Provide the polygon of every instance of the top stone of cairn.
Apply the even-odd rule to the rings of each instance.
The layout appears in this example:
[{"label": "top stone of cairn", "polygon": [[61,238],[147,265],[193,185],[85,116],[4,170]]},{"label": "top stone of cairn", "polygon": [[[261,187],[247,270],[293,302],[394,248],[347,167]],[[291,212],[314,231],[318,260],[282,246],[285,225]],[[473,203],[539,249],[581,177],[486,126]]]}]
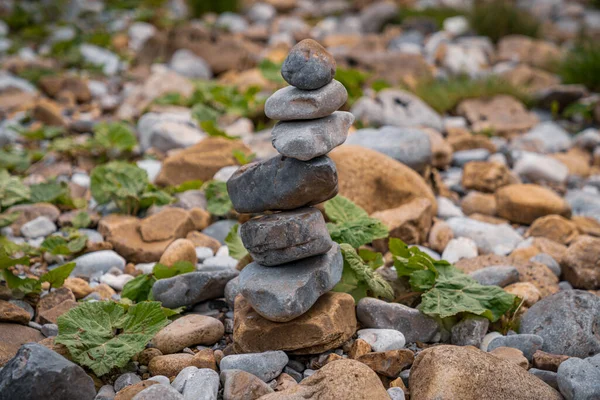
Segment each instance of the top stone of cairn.
[{"label": "top stone of cairn", "polygon": [[321,88],[331,82],[334,77],[336,69],[336,62],[332,55],[322,46],[317,42],[311,39],[305,39],[294,46],[289,53],[282,66],[281,73],[284,79],[291,85],[299,89],[306,90],[313,90]]}]

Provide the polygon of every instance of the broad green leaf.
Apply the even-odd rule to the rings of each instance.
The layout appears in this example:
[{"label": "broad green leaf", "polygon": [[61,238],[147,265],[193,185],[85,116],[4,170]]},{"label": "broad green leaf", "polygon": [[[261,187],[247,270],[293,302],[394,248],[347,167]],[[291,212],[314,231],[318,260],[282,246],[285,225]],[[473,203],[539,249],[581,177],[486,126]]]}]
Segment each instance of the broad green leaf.
[{"label": "broad green leaf", "polygon": [[0,269],[7,269],[13,266],[19,265],[23,265],[27,266],[30,265],[30,261],[29,257],[25,256],[18,258],[11,258],[7,253],[5,246],[0,246]]},{"label": "broad green leaf", "polygon": [[100,204],[106,204],[113,200],[122,206],[127,205],[137,206],[139,201],[138,197],[142,194],[149,184],[147,174],[144,170],[133,164],[117,161],[93,168],[90,176],[91,180],[91,193],[95,200]]},{"label": "broad green leaf", "polygon": [[227,189],[226,182],[215,181],[211,181],[206,184],[205,191],[205,195],[207,202],[207,210],[212,214],[218,216],[223,216],[229,213],[233,206],[229,197]]},{"label": "broad green leaf", "polygon": [[333,291],[344,292],[351,294],[357,303],[362,298],[368,295],[375,297],[381,297],[390,300],[394,298],[393,290],[389,283],[378,274],[372,270],[370,266],[364,263],[356,251],[351,245],[345,243],[340,245],[344,259],[344,268],[341,281],[334,287]]},{"label": "broad green leaf", "polygon": [[324,204],[325,212],[329,220],[335,223],[340,223],[356,221],[364,218],[368,218],[367,212],[347,198],[340,195],[338,195]]},{"label": "broad green leaf", "polygon": [[68,238],[58,235],[52,235],[47,237],[40,246],[40,249],[45,252],[55,255],[71,255],[80,252],[85,248],[87,241],[87,235],[74,234]]},{"label": "broad green leaf", "polygon": [[121,293],[121,297],[129,299],[136,302],[139,302],[148,300],[153,286],[156,281],[156,279],[153,275],[149,274],[142,274],[127,282],[124,287]]},{"label": "broad green leaf", "polygon": [[192,107],[191,111],[192,117],[200,123],[200,124],[205,121],[216,121],[220,114],[219,112],[212,108],[206,105],[201,103],[197,103]]},{"label": "broad green leaf", "polygon": [[8,287],[13,290],[20,292],[24,295],[32,294],[32,293],[36,294],[41,292],[41,283],[39,280],[31,278],[20,278],[16,276],[8,269],[3,269],[3,275]]},{"label": "broad green leaf", "polygon": [[69,242],[68,242],[67,246],[72,255],[81,251],[86,247],[87,241],[87,235],[77,235],[77,236],[70,238]]},{"label": "broad green leaf", "polygon": [[65,133],[64,128],[55,126],[43,126],[35,130],[32,130],[19,132],[23,137],[29,140],[49,140],[55,138],[64,134]]},{"label": "broad green leaf", "polygon": [[377,239],[387,238],[389,232],[388,228],[380,221],[376,219],[368,217],[362,217],[362,218],[346,222],[336,224],[334,223],[327,223],[327,227],[332,239],[333,240],[338,243],[347,243],[356,248],[372,242]]},{"label": "broad green leaf", "polygon": [[75,262],[71,262],[58,267],[51,270],[44,274],[40,278],[40,282],[49,282],[52,287],[56,288],[62,286],[64,283],[65,279],[69,277],[69,276],[76,266]]},{"label": "broad green leaf", "polygon": [[154,205],[160,206],[170,204],[174,199],[171,195],[164,191],[158,189],[152,185],[148,185],[147,190],[139,196],[139,204],[140,208],[144,209]]},{"label": "broad green leaf", "polygon": [[31,203],[45,202],[54,204],[60,197],[66,194],[68,195],[68,188],[66,184],[62,184],[57,182],[48,182],[44,183],[36,184],[30,186],[31,192]]},{"label": "broad green leaf", "polygon": [[272,82],[279,84],[287,84],[281,75],[281,64],[277,64],[266,58],[259,63],[258,68],[264,78]]},{"label": "broad green leaf", "polygon": [[199,123],[201,127],[209,136],[214,137],[221,137],[230,140],[235,140],[240,138],[228,135],[226,132],[218,128],[214,120],[206,120]]},{"label": "broad green leaf", "polygon": [[165,317],[169,318],[173,316],[178,315],[185,310],[185,306],[182,306],[175,309],[165,308],[167,307],[162,307],[162,310],[165,316]]},{"label": "broad green leaf", "polygon": [[120,151],[131,151],[137,144],[137,138],[127,125],[121,122],[113,122],[111,123],[99,123],[94,128],[94,141],[99,145],[108,150],[112,149],[116,149]]},{"label": "broad green leaf", "polygon": [[383,256],[381,253],[368,250],[369,249],[359,249],[358,253],[362,260],[365,262],[374,270],[384,265],[384,261]]},{"label": "broad green leaf", "polygon": [[239,224],[235,224],[230,230],[228,234],[225,239],[225,243],[227,246],[229,251],[229,255],[235,259],[240,260],[246,256],[248,252],[244,246],[238,232],[239,228]]},{"label": "broad green leaf", "polygon": [[8,151],[0,149],[0,168],[5,168],[12,171],[19,172],[24,172],[30,166],[32,162],[32,158],[31,153],[26,151],[22,150],[13,149]]},{"label": "broad green leaf", "polygon": [[0,214],[0,228],[3,228],[10,225],[16,221],[19,217],[21,214],[21,212],[12,212],[10,213]]},{"label": "broad green leaf", "polygon": [[170,193],[180,193],[185,192],[189,190],[197,190],[201,188],[203,184],[203,181],[199,180],[191,180],[189,181],[183,182],[182,184],[175,186],[171,187],[168,189]]},{"label": "broad green leaf", "polygon": [[237,162],[241,165],[245,165],[251,162],[256,158],[256,154],[254,153],[247,155],[242,151],[238,149],[234,149],[236,150],[233,150],[233,155]]},{"label": "broad green leaf", "polygon": [[173,266],[169,266],[158,263],[154,265],[153,272],[154,276],[158,279],[162,279],[169,278],[174,276],[196,271],[196,266],[188,261],[177,261]]},{"label": "broad green leaf", "polygon": [[8,207],[18,203],[28,201],[31,195],[31,191],[29,187],[22,183],[22,182],[17,176],[12,176],[5,170],[0,170],[0,208]]},{"label": "broad green leaf", "polygon": [[72,225],[74,228],[81,229],[89,227],[91,223],[91,219],[88,213],[84,211],[81,211],[74,217],[72,221]]},{"label": "broad green leaf", "polygon": [[161,328],[165,326],[168,322],[159,302],[144,302],[128,307],[127,312],[123,305],[109,301],[81,303],[78,307],[72,309],[58,318],[59,335],[55,338],[55,343],[64,344],[68,349],[74,361],[81,365],[88,367],[98,376],[105,375],[113,369],[125,366],[133,356],[144,349],[146,345]]}]

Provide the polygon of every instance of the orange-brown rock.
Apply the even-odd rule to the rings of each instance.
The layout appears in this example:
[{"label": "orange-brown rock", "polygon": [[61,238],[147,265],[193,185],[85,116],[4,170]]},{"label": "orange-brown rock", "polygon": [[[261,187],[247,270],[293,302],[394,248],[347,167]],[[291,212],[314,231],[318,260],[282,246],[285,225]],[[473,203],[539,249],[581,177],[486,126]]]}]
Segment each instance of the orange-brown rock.
[{"label": "orange-brown rock", "polygon": [[60,215],[60,210],[54,205],[47,203],[34,203],[36,204],[19,205],[8,208],[5,212],[6,214],[15,213],[19,213],[19,217],[10,226],[13,231],[13,234],[21,236],[20,229],[22,225],[40,216],[44,216],[55,222]]},{"label": "orange-brown rock", "polygon": [[140,223],[139,227],[142,240],[146,242],[151,242],[182,238],[195,228],[189,212],[183,209],[174,207],[166,207],[156,214],[143,219]]},{"label": "orange-brown rock", "polygon": [[207,235],[197,231],[189,232],[186,238],[193,243],[195,247],[208,247],[212,249],[216,253],[221,246],[219,241]]},{"label": "orange-brown rock", "polygon": [[357,361],[364,363],[377,373],[392,378],[397,377],[401,371],[409,367],[414,362],[414,353],[408,349],[401,349],[397,350],[391,350],[383,352],[374,352],[366,354],[357,358]]},{"label": "orange-brown rock", "polygon": [[497,212],[495,196],[492,194],[484,193],[476,191],[471,191],[462,199],[461,206],[462,211],[467,215],[476,214],[481,214],[489,216],[495,216]]},{"label": "orange-brown rock", "polygon": [[262,352],[270,350],[282,350],[292,354],[318,354],[337,347],[354,335],[356,328],[356,320],[354,300],[350,295],[344,293],[330,292],[322,296],[309,311],[297,318],[285,323],[273,322],[262,317],[253,310],[248,302],[239,294],[235,301],[234,329],[233,337],[236,348],[241,352]]},{"label": "orange-brown rock", "polygon": [[215,137],[210,137],[203,140],[197,144],[180,151],[164,160],[162,168],[156,179],[157,184],[164,185],[178,185],[184,182],[192,180],[199,180],[206,181],[211,180],[215,173],[225,166],[234,165],[238,163],[232,152],[236,150],[241,151],[247,155],[251,153],[250,149],[240,141],[226,139]]},{"label": "orange-brown rock", "polygon": [[502,187],[496,191],[496,198],[498,215],[515,223],[530,224],[536,219],[547,215],[554,214],[560,215],[568,217],[571,213],[570,207],[564,199],[551,190],[538,185],[530,184],[515,184]]},{"label": "orange-brown rock", "polygon": [[531,236],[536,237],[545,237],[559,243],[568,244],[572,242],[579,234],[576,224],[569,220],[559,215],[548,215],[537,219],[533,222],[527,231],[525,236],[527,237]]},{"label": "orange-brown rock", "polygon": [[332,151],[329,155],[336,164],[338,175],[339,194],[345,196],[366,210],[369,214],[380,211],[396,208],[417,198],[427,198],[432,202],[433,214],[437,212],[437,206],[433,192],[421,176],[405,165],[393,159],[378,152],[359,146],[344,145]]},{"label": "orange-brown rock", "polygon": [[532,68],[524,64],[521,64],[516,67],[500,75],[507,81],[515,87],[518,87],[530,93],[534,93],[540,90],[546,89],[560,83],[560,80],[557,75],[548,72],[541,69]]},{"label": "orange-brown rock", "polygon": [[107,284],[101,283],[93,288],[94,293],[98,294],[102,300],[108,300],[112,298],[112,296],[116,294],[116,292],[109,286]]},{"label": "orange-brown rock", "polygon": [[[200,357],[186,353],[178,353],[174,354],[156,356],[151,359],[148,365],[149,371],[153,376],[158,375],[163,375],[169,377],[175,377],[183,369],[189,366],[194,366],[198,368],[211,368],[214,362],[214,357],[212,361],[206,362],[206,358],[204,352]],[[216,368],[216,363],[214,365]]]},{"label": "orange-brown rock", "polygon": [[501,359],[508,361],[517,365],[521,367],[526,370],[528,370],[529,366],[528,360],[524,355],[522,351],[518,349],[509,347],[498,347],[489,352],[489,353]]},{"label": "orange-brown rock", "polygon": [[198,230],[202,230],[209,226],[211,222],[211,217],[210,213],[206,210],[199,208],[192,208],[189,212],[192,222],[194,226],[194,229]]},{"label": "orange-brown rock", "polygon": [[460,151],[478,149],[485,149],[492,153],[496,152],[496,147],[491,140],[487,137],[483,135],[474,135],[467,133],[468,134],[453,135],[448,138],[448,142],[451,146],[454,151]]},{"label": "orange-brown rock", "polygon": [[137,354],[137,361],[142,365],[143,365],[147,366],[151,360],[155,357],[163,355],[163,354],[159,349],[155,348],[147,348]]},{"label": "orange-brown rock", "polygon": [[57,306],[60,306],[61,303],[69,301],[75,302],[76,299],[73,293],[69,289],[65,287],[60,288],[55,290],[40,298],[36,306],[36,322],[40,323],[39,322],[39,315]]},{"label": "orange-brown rock", "polygon": [[81,299],[93,292],[93,288],[89,284],[88,282],[83,279],[75,277],[67,278],[62,286],[71,290],[76,299]]},{"label": "orange-brown rock", "polygon": [[11,322],[26,325],[30,322],[30,314],[24,309],[14,304],[4,300],[0,300],[0,322]]},{"label": "orange-brown rock", "polygon": [[122,389],[118,392],[114,398],[114,400],[132,400],[138,393],[147,388],[160,382],[148,380],[143,380],[145,381],[138,382],[132,385],[127,386]]},{"label": "orange-brown rock", "polygon": [[541,299],[541,294],[535,285],[529,282],[518,282],[507,286],[503,288],[507,292],[513,294],[517,296],[523,300],[523,306],[530,307],[534,304]]},{"label": "orange-brown rock", "polygon": [[582,177],[586,177],[590,175],[591,170],[590,166],[591,162],[591,157],[589,153],[582,149],[574,148],[565,153],[552,154],[552,157],[558,160],[568,167],[569,175],[574,175]]},{"label": "orange-brown rock", "polygon": [[580,233],[596,237],[600,237],[600,222],[593,218],[584,216],[572,216],[571,220],[577,227]]},{"label": "orange-brown rock", "polygon": [[504,164],[484,161],[473,161],[466,163],[463,169],[462,182],[463,187],[484,192],[494,192],[500,187],[508,185],[511,180],[509,169]]},{"label": "orange-brown rock", "polygon": [[442,253],[451,239],[455,238],[452,229],[445,221],[441,220],[435,220],[431,229],[428,236],[428,241],[430,248],[437,252]]},{"label": "orange-brown rock", "polygon": [[36,105],[32,111],[32,117],[37,120],[47,125],[58,126],[65,126],[66,124],[65,118],[63,116],[61,107],[56,103],[48,99],[39,99]]},{"label": "orange-brown rock", "polygon": [[469,215],[469,218],[477,220],[483,222],[500,225],[503,224],[508,224],[509,222],[508,220],[488,215],[477,213]]},{"label": "orange-brown rock", "polygon": [[449,166],[452,160],[453,150],[452,146],[449,144],[439,132],[433,129],[429,128],[422,128],[428,135],[430,139],[431,146],[432,158],[431,164],[436,168],[440,169],[444,169]]},{"label": "orange-brown rock", "polygon": [[196,266],[198,260],[196,255],[194,243],[189,240],[185,239],[176,239],[166,248],[159,261],[162,264],[168,266],[173,266],[176,262],[183,261],[191,263]]},{"label": "orange-brown rock", "polygon": [[369,343],[362,339],[356,339],[352,344],[350,350],[348,354],[349,358],[354,359],[356,359],[372,351],[371,345]]},{"label": "orange-brown rock", "polygon": [[276,378],[277,386],[275,387],[275,391],[280,392],[278,391],[283,391],[289,389],[290,389],[298,384],[294,378],[289,375],[285,373],[281,373],[277,379]]},{"label": "orange-brown rock", "polygon": [[547,353],[541,350],[537,350],[533,355],[532,362],[533,367],[539,369],[557,372],[559,365],[571,357],[564,355],[559,355],[555,354]]},{"label": "orange-brown rock", "polygon": [[0,366],[4,366],[11,358],[13,358],[21,346],[26,343],[38,342],[44,339],[44,337],[39,330],[20,324],[0,322]]},{"label": "orange-brown rock", "polygon": [[37,318],[41,324],[57,324],[58,317],[67,312],[71,309],[77,307],[78,303],[73,300],[66,300],[50,309],[40,311]]},{"label": "orange-brown rock", "polygon": [[519,61],[537,67],[543,68],[560,59],[562,54],[560,48],[555,44],[551,42],[532,38],[527,36],[517,34],[504,36],[498,43],[498,48],[497,55],[498,61]]},{"label": "orange-brown rock", "polygon": [[600,289],[600,239],[587,236],[581,236],[569,246],[561,264],[564,278],[576,288],[592,290]]},{"label": "orange-brown rock", "polygon": [[[433,211],[433,207],[431,201],[426,198],[415,199],[397,208],[375,212],[370,216],[379,220],[389,228],[389,237],[398,238],[409,244],[421,244],[427,240],[427,236],[432,225]],[[373,244],[378,251],[385,252],[387,249],[388,239],[378,239]]]}]

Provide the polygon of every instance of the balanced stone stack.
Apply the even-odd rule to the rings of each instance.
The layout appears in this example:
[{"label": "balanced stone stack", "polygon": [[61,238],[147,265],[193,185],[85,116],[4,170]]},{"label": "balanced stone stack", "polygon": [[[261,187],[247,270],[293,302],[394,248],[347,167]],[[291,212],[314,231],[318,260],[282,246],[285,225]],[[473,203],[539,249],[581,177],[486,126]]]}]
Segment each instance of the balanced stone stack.
[{"label": "balanced stone stack", "polygon": [[279,120],[272,132],[272,142],[279,155],[270,159],[242,166],[227,182],[228,191],[234,207],[238,212],[256,214],[272,212],[252,219],[242,225],[240,231],[242,240],[254,261],[245,267],[239,275],[239,291],[258,314],[271,321],[286,322],[298,317],[308,311],[322,295],[331,290],[341,278],[343,261],[339,246],[331,240],[322,214],[318,209],[310,207],[334,197],[338,191],[337,173],[335,164],[326,154],[346,140],[348,130],[354,119],[351,113],[336,111],[347,101],[347,93],[343,85],[335,80],[335,60],[323,47],[313,40],[307,39],[299,43],[291,50],[282,67],[282,76],[291,85],[276,92],[266,101],[265,112],[269,118]]}]

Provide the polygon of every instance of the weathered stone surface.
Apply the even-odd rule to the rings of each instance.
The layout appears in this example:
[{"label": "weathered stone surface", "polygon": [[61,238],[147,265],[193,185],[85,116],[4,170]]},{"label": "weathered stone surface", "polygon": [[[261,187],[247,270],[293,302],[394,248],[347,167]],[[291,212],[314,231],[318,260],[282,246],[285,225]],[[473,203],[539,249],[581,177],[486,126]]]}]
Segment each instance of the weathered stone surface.
[{"label": "weathered stone surface", "polygon": [[22,345],[27,343],[38,342],[45,338],[39,330],[18,324],[10,323],[2,323],[0,325],[0,367],[7,363],[10,359],[14,357],[17,352]]},{"label": "weathered stone surface", "polygon": [[192,366],[199,368],[207,368],[216,369],[216,366],[214,358],[208,361],[202,357],[204,354],[200,352],[195,355],[184,353],[180,353],[157,356],[152,358],[148,365],[149,371],[153,376],[160,375],[171,377],[177,376],[184,368]]},{"label": "weathered stone surface", "polygon": [[307,90],[314,90],[322,87],[331,82],[335,74],[336,64],[334,57],[322,46],[317,42],[311,39],[304,39],[293,47],[284,61],[281,68],[281,75],[289,84],[300,89]]},{"label": "weathered stone surface", "polygon": [[354,335],[356,328],[356,317],[353,297],[344,293],[330,292],[323,295],[308,312],[286,323],[272,322],[262,317],[252,309],[248,301],[241,295],[236,298],[233,337],[236,348],[243,352],[257,353],[272,350],[282,350],[292,354],[318,354],[337,347]]},{"label": "weathered stone surface", "polygon": [[567,400],[592,400],[600,398],[600,366],[589,362],[590,358],[584,360],[577,358],[570,358],[562,363],[558,369],[557,374],[557,379],[560,390]]},{"label": "weathered stone surface", "polygon": [[499,347],[503,347],[516,348],[523,352],[523,355],[531,362],[534,353],[542,348],[544,340],[540,336],[533,334],[514,334],[516,335],[501,336],[494,339],[488,344],[488,351],[491,351]]},{"label": "weathered stone surface", "polygon": [[164,307],[173,308],[190,305],[206,300],[223,297],[225,286],[228,281],[236,277],[240,273],[236,270],[227,268],[219,270],[193,272],[165,279],[158,280],[154,285],[152,291],[155,300],[160,301]]},{"label": "weathered stone surface", "polygon": [[268,118],[281,121],[313,119],[325,117],[337,110],[347,101],[348,94],[345,88],[340,82],[333,80],[332,82],[316,90],[306,91],[289,86],[279,90],[267,99],[265,106],[265,113]]},{"label": "weathered stone surface", "polygon": [[559,243],[568,244],[572,242],[579,234],[577,226],[569,220],[559,215],[548,215],[537,219],[533,222],[527,231],[525,236],[545,237]]},{"label": "weathered stone surface", "polygon": [[480,253],[492,253],[500,255],[504,255],[508,254],[523,240],[522,236],[507,224],[497,225],[479,221],[469,218],[456,217],[446,220],[447,224],[451,227],[455,237],[465,237],[471,239],[476,243]]},{"label": "weathered stone surface", "polygon": [[333,245],[322,214],[317,208],[303,208],[296,210],[261,216],[250,220],[242,225],[240,229],[240,235],[244,244],[250,253],[254,261],[264,266],[274,266],[325,253],[330,250]]},{"label": "weathered stone surface", "polygon": [[276,268],[266,267],[254,262],[246,266],[239,275],[239,291],[259,315],[272,321],[283,322],[289,321],[305,313],[317,300],[320,296],[333,288],[341,278],[343,267],[343,260],[339,245],[335,244],[326,254],[316,256],[282,265]]},{"label": "weathered stone surface", "polygon": [[341,111],[337,111],[330,115],[316,120],[300,121],[283,121],[276,124],[271,133],[273,146],[282,155],[304,161],[307,161],[317,157],[328,153],[336,147],[342,145],[346,140],[348,131],[354,120],[354,116],[350,113]]},{"label": "weathered stone surface", "polygon": [[528,370],[529,364],[528,360],[524,356],[522,351],[516,348],[510,347],[497,347],[490,351],[489,352],[495,356],[502,359],[513,363],[527,370]]},{"label": "weathered stone surface", "polygon": [[365,364],[377,373],[390,378],[394,378],[398,376],[400,372],[408,367],[413,363],[414,357],[414,353],[408,349],[402,349],[398,350],[391,350],[383,352],[374,352],[366,354],[357,358],[357,360]]},{"label": "weathered stone surface", "polygon": [[386,400],[390,399],[383,385],[375,373],[363,363],[352,360],[338,360],[328,364],[309,377],[303,380],[300,384],[286,390],[263,396],[260,400],[302,400],[312,398],[318,398],[322,400],[361,400],[365,399],[374,400]]},{"label": "weathered stone surface", "polygon": [[554,354],[559,354],[577,357],[586,357],[594,355],[600,352],[600,339],[597,330],[600,325],[600,298],[591,293],[579,290],[568,290],[559,292],[543,299],[535,304],[521,317],[520,328],[520,333],[529,333],[541,336],[544,341],[542,350]]},{"label": "weathered stone surface", "polygon": [[508,265],[502,266],[501,264],[496,266],[491,266],[474,271],[470,273],[470,276],[482,285],[494,285],[503,287],[519,281],[519,272],[515,267]]},{"label": "weathered stone surface", "polygon": [[552,191],[541,186],[532,184],[515,184],[502,187],[496,193],[496,198],[498,215],[515,223],[530,224],[536,219],[547,215],[554,214],[570,217],[571,212],[571,208],[565,200]]},{"label": "weathered stone surface", "polygon": [[219,365],[220,371],[229,370],[242,370],[252,374],[265,382],[269,382],[279,376],[289,360],[288,356],[282,351],[269,351],[261,353],[230,355],[223,358]]},{"label": "weathered stone surface", "polygon": [[[378,219],[389,228],[389,237],[398,238],[409,244],[421,244],[426,241],[432,224],[433,214],[433,206],[431,201],[425,197],[419,199],[415,199],[397,208],[376,212],[371,215],[372,218]],[[388,238],[376,240],[373,244],[378,250],[383,251],[387,250]]]},{"label": "weathered stone surface", "polygon": [[5,399],[20,399],[24,400],[47,399],[73,399],[90,400],[94,399],[96,393],[93,381],[82,368],[53,351],[39,344],[25,344],[19,350],[14,358],[6,364],[0,372],[0,398]]},{"label": "weathered stone surface", "polygon": [[422,313],[418,310],[401,304],[387,302],[373,298],[365,297],[358,302],[356,314],[362,325],[368,328],[391,329],[395,329],[403,333],[407,343],[412,343],[417,341],[424,342],[431,342],[435,341],[440,331],[440,327],[436,321]]},{"label": "weathered stone surface", "polygon": [[469,317],[466,317],[452,327],[451,332],[451,343],[455,345],[464,346],[471,345],[469,346],[479,347],[483,339],[487,332],[489,325],[489,321],[487,318],[476,316]]},{"label": "weathered stone surface", "polygon": [[150,216],[142,220],[140,224],[140,233],[143,240],[147,242],[161,241],[171,239],[176,239],[185,237],[190,231],[194,230],[194,225],[190,215],[187,211],[180,208],[168,207],[155,214]]},{"label": "weathered stone surface", "polygon": [[562,262],[562,271],[565,279],[576,288],[594,290],[600,289],[600,239],[587,236],[582,236],[569,246]]},{"label": "weathered stone surface", "polygon": [[561,363],[570,358],[568,356],[562,355],[558,355],[545,352],[541,350],[539,350],[534,353],[532,363],[534,367],[542,370],[546,370],[556,372],[558,369]]},{"label": "weathered stone surface", "polygon": [[320,203],[334,197],[338,191],[338,178],[335,164],[329,157],[322,156],[306,162],[281,156],[277,156],[266,161],[247,164],[238,169],[228,181],[227,186],[230,197],[234,207],[239,213],[258,213],[270,210],[288,210]]},{"label": "weathered stone surface", "polygon": [[462,179],[462,184],[465,189],[471,189],[483,192],[494,192],[500,187],[508,185],[511,181],[510,170],[505,165],[493,162],[481,161],[472,161],[464,165]]},{"label": "weathered stone surface", "polygon": [[523,368],[511,362],[468,346],[463,347],[443,345],[426,349],[417,356],[412,366],[409,381],[411,400],[449,399],[474,400],[486,399],[503,400],[531,400],[538,399],[561,400],[560,394],[537,378],[531,375]]},{"label": "weathered stone surface", "polygon": [[273,392],[273,389],[257,377],[245,371],[239,370],[226,370],[221,372],[220,377],[223,388],[223,398],[229,400],[248,400],[261,398]]},{"label": "weathered stone surface", "polygon": [[0,322],[10,322],[22,324],[27,325],[31,318],[30,314],[24,309],[8,301],[0,300]]},{"label": "weathered stone surface", "polygon": [[183,400],[183,396],[176,390],[170,386],[161,384],[153,385],[149,387],[144,389],[135,395],[131,400],[155,400],[159,399],[164,400]]},{"label": "weathered stone surface", "polygon": [[362,329],[357,332],[358,339],[366,341],[372,349],[376,352],[384,352],[390,350],[395,350],[402,349],[406,343],[404,336],[401,332],[393,329]]},{"label": "weathered stone surface", "polygon": [[176,239],[167,247],[158,262],[167,266],[173,266],[177,262],[185,261],[191,263],[192,265],[196,265],[197,259],[195,248],[196,248],[193,242],[187,239]]},{"label": "weathered stone surface", "polygon": [[131,400],[139,393],[149,387],[153,385],[157,385],[160,383],[155,381],[149,380],[145,380],[132,385],[128,386],[119,391],[114,398],[114,400]]},{"label": "weathered stone surface", "polygon": [[179,318],[159,331],[152,340],[152,344],[164,354],[171,354],[193,345],[206,345],[210,346],[217,342],[224,335],[224,326],[218,319],[207,316],[194,314],[190,314]]}]

